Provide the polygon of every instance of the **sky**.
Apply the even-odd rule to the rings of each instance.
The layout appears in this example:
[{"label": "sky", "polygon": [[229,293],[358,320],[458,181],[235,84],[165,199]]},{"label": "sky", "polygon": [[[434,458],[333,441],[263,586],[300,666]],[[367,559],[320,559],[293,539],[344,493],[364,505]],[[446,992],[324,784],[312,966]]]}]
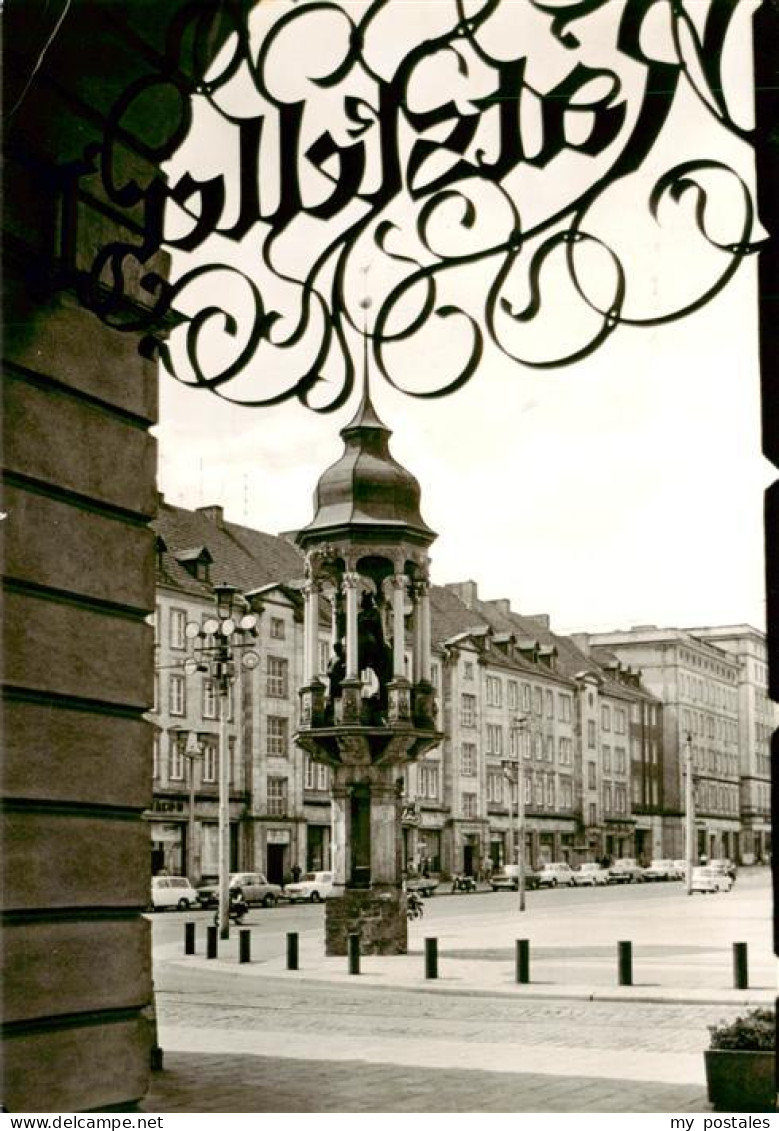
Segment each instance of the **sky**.
[{"label": "sky", "polygon": [[[750,256],[718,297],[695,314],[660,327],[619,327],[594,354],[572,365],[539,370],[517,362],[488,345],[477,373],[463,389],[442,399],[422,400],[402,394],[372,372],[371,393],[379,414],[392,431],[392,454],[421,481],[423,516],[439,536],[431,549],[433,581],[477,580],[483,598],[507,598],[522,614],[548,613],[556,632],[599,631],[648,624],[683,626],[747,622],[764,629],[762,492],[771,480],[770,467],[760,454],[757,337],[756,260]],[[355,411],[359,387],[346,406],[334,414],[317,414],[294,401],[269,410],[234,406],[162,374],[159,435],[160,487],[170,502],[189,507],[221,503],[228,519],[274,533],[309,523],[315,482],[344,448],[338,433]],[[671,306],[710,271],[712,259],[690,232],[691,203],[661,214],[664,226],[650,221],[645,207],[636,208],[636,184],[613,191],[597,220],[630,269],[628,313],[649,312],[655,299]],[[730,138],[689,94],[669,122],[670,129],[656,144],[650,176],[670,153],[682,160],[706,155],[733,162],[748,182],[752,166],[747,146]],[[399,361],[404,383],[416,389],[449,360],[450,342],[425,336],[406,344]],[[220,159],[220,125],[205,114],[181,155],[181,167],[213,168]],[[740,40],[728,56],[737,111],[749,119],[749,43],[742,23]],[[562,284],[557,291],[539,342],[556,343],[574,325],[576,312]],[[455,271],[451,290],[464,307],[478,309],[482,278]],[[353,285],[381,298],[381,270],[361,251]],[[542,41],[536,87],[559,80],[554,44]],[[737,203],[725,192],[719,214],[712,213],[720,238],[730,238]],[[609,289],[608,267],[594,262],[597,285]],[[523,201],[538,191],[519,179],[513,189]],[[250,273],[256,244],[241,265]],[[305,262],[305,238],[294,251]],[[350,342],[360,358],[357,335]]]}]

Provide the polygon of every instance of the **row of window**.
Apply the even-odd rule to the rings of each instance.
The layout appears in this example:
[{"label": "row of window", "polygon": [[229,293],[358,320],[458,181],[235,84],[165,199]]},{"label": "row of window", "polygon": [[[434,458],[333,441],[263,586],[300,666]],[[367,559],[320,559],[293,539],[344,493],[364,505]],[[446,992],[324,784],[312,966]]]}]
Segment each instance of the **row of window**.
[{"label": "row of window", "polygon": [[[185,609],[171,607],[168,611],[168,642],[171,649],[182,650],[187,649],[186,625],[192,617]],[[269,617],[269,634],[272,639],[286,639],[286,623],[284,619],[279,617]],[[162,613],[161,608],[158,604],[153,617],[154,639],[155,643],[159,643],[161,639],[160,625]]]},{"label": "row of window", "polygon": [[[167,758],[167,780],[172,781],[183,781],[189,774],[185,763],[192,759],[192,770],[196,761],[201,761],[201,781],[208,784],[217,783],[219,776],[219,752],[217,735],[198,734],[198,752],[193,756],[186,753],[186,734],[172,735],[168,743]],[[153,780],[160,780],[162,776],[162,752],[159,732],[155,732],[153,739]],[[235,784],[237,776],[236,771],[236,739],[230,736],[228,745],[229,751],[229,784]]]},{"label": "row of window", "polygon": [[737,776],[739,772],[738,757],[734,754],[693,745],[692,749],[693,765],[697,771]]},{"label": "row of window", "polygon": [[[512,729],[511,734],[511,756],[515,759],[519,757],[521,747],[522,756],[526,760],[533,758],[537,761],[554,762],[555,736],[536,733],[531,735]],[[488,757],[502,757],[504,753],[503,738],[503,729],[500,725],[487,724],[487,731],[485,752]],[[475,743],[466,742],[461,745],[460,773],[466,776],[475,776],[477,772],[477,747]],[[558,760],[561,766],[570,766],[573,762],[573,739],[562,736],[557,740],[558,750]]]},{"label": "row of window", "polygon": [[[266,695],[273,698],[288,698],[289,677],[288,672],[288,661],[282,658],[269,656],[266,660]],[[169,673],[167,678],[168,682],[168,712],[171,716],[182,717],[187,714],[187,685],[185,676],[177,673]],[[204,719],[218,719],[218,693],[215,681],[204,678],[201,687],[201,714]],[[159,684],[160,677],[158,673],[155,677],[155,698],[153,710],[158,712],[160,703]],[[232,697],[232,687],[228,691],[228,718],[233,719]]]},{"label": "row of window", "polygon": [[737,712],[737,691],[706,680],[680,673],[679,680],[680,697],[688,698],[695,702],[703,702],[717,709],[725,709],[733,712]]},{"label": "row of window", "polygon": [[705,812],[716,812],[735,815],[739,814],[739,791],[738,786],[723,785],[706,781],[698,783],[696,794],[696,808]]},{"label": "row of window", "polygon": [[627,771],[627,753],[625,748],[617,746],[614,750],[613,766],[612,763],[612,748],[608,745],[602,745],[602,764],[604,772],[613,772],[624,775]]},{"label": "row of window", "polygon": [[709,672],[721,678],[726,679],[732,682],[735,678],[735,674],[731,669],[716,661],[707,659],[697,654],[681,648],[680,653],[680,658],[682,662]]},{"label": "row of window", "polygon": [[[536,809],[569,810],[573,809],[573,784],[570,778],[562,777],[557,781],[554,774],[538,771],[533,774],[526,774],[524,778],[524,804]],[[487,802],[491,804],[503,804],[504,800],[516,805],[517,789],[516,782],[509,783],[501,773],[493,772],[487,774]],[[460,812],[463,819],[474,819],[478,817],[478,793],[465,791],[460,794]]]},{"label": "row of window", "polygon": [[[508,709],[530,711],[539,716],[545,714],[547,718],[555,718],[555,696],[552,690],[535,687],[509,679],[506,683]],[[503,707],[503,681],[501,677],[487,675],[486,680],[486,702],[488,706]],[[572,698],[570,694],[557,692],[557,718],[563,722],[570,722],[572,718]],[[464,666],[464,678],[473,679],[473,665],[467,661]]]}]

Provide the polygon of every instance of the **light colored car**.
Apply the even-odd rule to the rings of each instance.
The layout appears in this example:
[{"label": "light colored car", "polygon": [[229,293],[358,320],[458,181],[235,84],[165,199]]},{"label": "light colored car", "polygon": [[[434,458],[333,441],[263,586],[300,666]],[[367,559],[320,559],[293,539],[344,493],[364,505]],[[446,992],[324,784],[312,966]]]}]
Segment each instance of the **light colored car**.
[{"label": "light colored car", "polygon": [[664,881],[675,880],[680,878],[678,870],[671,859],[661,859],[659,860],[652,860],[649,866],[644,870],[643,877],[645,881]]},{"label": "light colored car", "polygon": [[187,910],[198,905],[198,896],[190,882],[186,877],[176,876],[154,876],[151,882],[151,910],[157,910],[175,908],[179,910]]},{"label": "light colored car", "polygon": [[737,871],[736,865],[730,860],[726,858],[710,859],[708,866],[713,867],[729,876],[734,883],[736,879]]},{"label": "light colored car", "polygon": [[634,858],[619,858],[613,863],[609,869],[609,883],[624,883],[641,882],[644,877],[644,871],[638,864]]},{"label": "light colored car", "polygon": [[[260,904],[266,907],[274,907],[283,896],[282,888],[278,885],[270,883],[262,873],[231,873],[229,887],[231,898],[242,899],[249,905]],[[203,907],[216,906],[219,901],[219,881],[208,883],[199,885],[197,889],[197,899]]]},{"label": "light colored car", "polygon": [[292,902],[305,901],[317,903],[326,898],[332,893],[334,886],[334,874],[331,870],[305,873],[301,880],[286,885],[283,893],[286,898]]},{"label": "light colored car", "polygon": [[602,867],[595,861],[583,863],[573,870],[574,884],[577,886],[589,886],[606,885],[608,882],[608,870]]},{"label": "light colored car", "polygon": [[[489,881],[492,891],[518,891],[519,885],[519,866],[515,864],[508,864],[500,871],[493,873]],[[525,870],[525,889],[530,891],[539,887],[538,874],[528,866]]]},{"label": "light colored car", "polygon": [[685,879],[687,874],[687,869],[688,865],[686,860],[682,859],[676,859],[672,861],[672,863],[675,870],[678,874],[678,879]]},{"label": "light colored car", "polygon": [[573,886],[575,883],[574,873],[569,864],[561,862],[557,863],[544,863],[537,873],[540,888],[541,887]]},{"label": "light colored car", "polygon": [[693,869],[691,888],[691,892],[712,893],[723,891],[730,892],[733,882],[729,874],[709,865]]}]

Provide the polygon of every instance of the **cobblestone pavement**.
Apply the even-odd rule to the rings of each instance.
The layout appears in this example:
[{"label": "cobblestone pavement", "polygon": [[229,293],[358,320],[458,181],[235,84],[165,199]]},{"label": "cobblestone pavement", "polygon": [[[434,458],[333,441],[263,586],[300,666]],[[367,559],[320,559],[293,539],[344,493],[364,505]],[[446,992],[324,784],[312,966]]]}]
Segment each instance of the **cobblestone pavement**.
[{"label": "cobblestone pavement", "polygon": [[165,1072],[155,1074],[151,1090],[140,1110],[149,1113],[197,1112],[240,1113],[252,1112],[279,1113],[503,1112],[507,1113],[568,1112],[584,1113],[709,1112],[705,1088],[603,1078],[560,1077],[521,1073],[506,1074],[480,1071],[404,1069],[400,1077],[396,1066],[266,1057],[189,1054],[165,1054]]}]

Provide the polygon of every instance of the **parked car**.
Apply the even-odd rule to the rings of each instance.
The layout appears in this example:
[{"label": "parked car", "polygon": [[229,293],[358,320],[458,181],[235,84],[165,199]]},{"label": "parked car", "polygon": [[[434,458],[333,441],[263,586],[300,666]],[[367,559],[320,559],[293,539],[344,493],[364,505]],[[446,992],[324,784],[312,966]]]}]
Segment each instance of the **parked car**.
[{"label": "parked car", "polygon": [[575,883],[574,873],[569,864],[561,862],[557,863],[544,863],[537,873],[538,879],[539,887],[573,886]]},{"label": "parked car", "polygon": [[650,864],[643,872],[643,879],[646,881],[666,881],[679,879],[681,876],[672,859],[662,859],[658,860],[652,860]]},{"label": "parked car", "polygon": [[[519,865],[506,865],[503,870],[495,873],[491,876],[489,881],[492,891],[500,891],[505,890],[518,891],[519,885]],[[525,875],[525,890],[532,890],[539,887],[539,875],[530,868],[526,868]]]},{"label": "parked car", "polygon": [[415,892],[426,898],[432,896],[439,885],[438,878],[427,876],[414,876],[406,879],[404,886],[407,893]]},{"label": "parked car", "polygon": [[317,903],[326,898],[332,893],[334,886],[334,873],[330,871],[306,872],[300,880],[286,885],[283,890],[284,896],[292,902],[305,901]]},{"label": "parked car", "polygon": [[642,882],[644,875],[644,871],[638,864],[634,858],[619,858],[613,863],[609,869],[609,883],[623,883]]},{"label": "parked car", "polygon": [[[282,888],[278,885],[270,883],[262,873],[231,873],[229,887],[232,898],[244,900],[248,905],[254,904],[272,907],[283,897]],[[202,907],[216,906],[219,902],[219,884],[217,880],[197,886],[197,898]]]},{"label": "parked car", "polygon": [[727,873],[709,865],[694,868],[692,875],[691,892],[712,893],[716,893],[720,891],[730,891],[733,883],[732,879]]},{"label": "parked car", "polygon": [[685,879],[687,874],[687,861],[683,859],[676,859],[672,861],[672,863],[675,870],[678,874],[678,879]]},{"label": "parked car", "polygon": [[573,870],[574,884],[577,886],[588,886],[607,885],[609,876],[608,870],[604,868],[595,861],[583,863]]},{"label": "parked car", "polygon": [[190,882],[186,877],[176,876],[156,876],[152,878],[150,907],[152,911],[170,908],[175,908],[179,910],[185,910],[198,905],[198,896]]},{"label": "parked car", "polygon": [[729,876],[735,884],[737,872],[737,867],[732,861],[726,858],[717,858],[709,861],[709,867],[716,868]]}]

